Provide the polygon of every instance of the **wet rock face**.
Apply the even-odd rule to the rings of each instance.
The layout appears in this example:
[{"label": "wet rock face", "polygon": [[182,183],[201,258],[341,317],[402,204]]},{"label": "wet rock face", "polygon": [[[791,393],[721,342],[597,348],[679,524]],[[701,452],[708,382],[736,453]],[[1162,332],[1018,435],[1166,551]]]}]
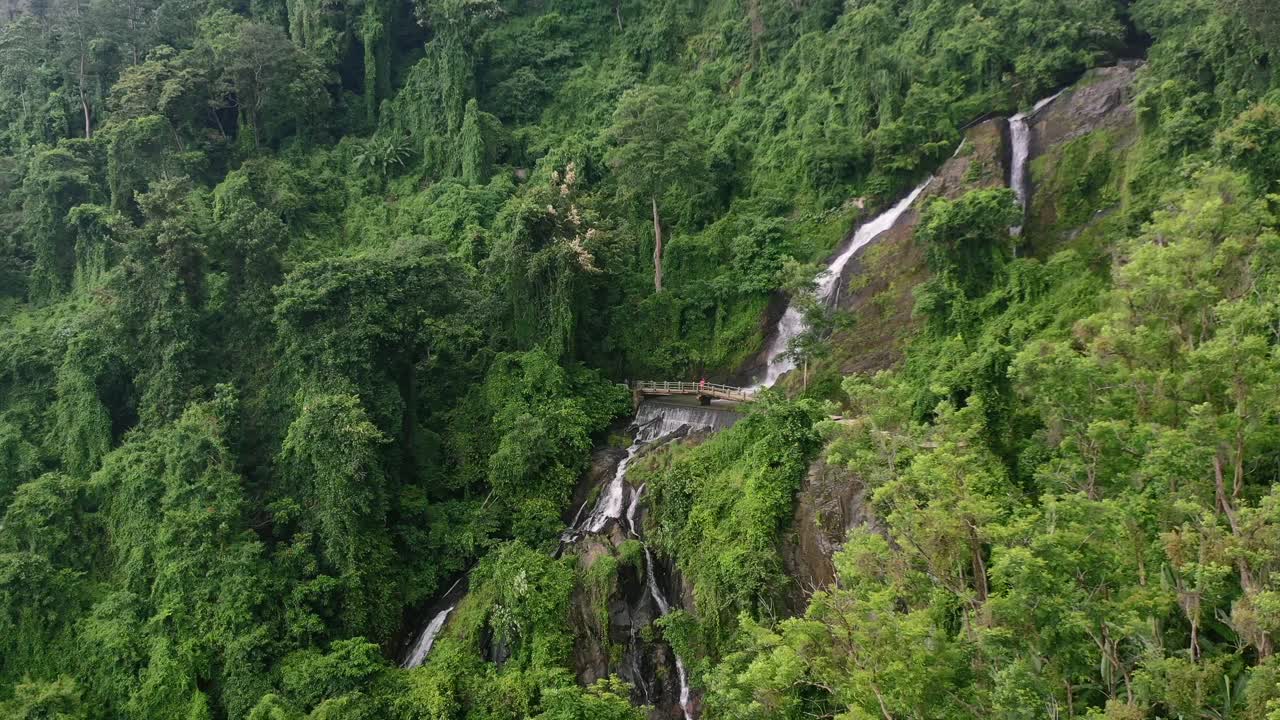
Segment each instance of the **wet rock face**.
[{"label": "wet rock face", "polygon": [[1063,248],[1074,246],[1087,252],[1093,237],[1106,240],[1109,219],[1122,204],[1121,189],[1128,166],[1126,157],[1139,135],[1133,100],[1140,62],[1130,61],[1113,67],[1093,69],[1030,121],[1029,198],[1026,229],[1030,252],[1044,258]]},{"label": "wet rock face", "polygon": [[[900,302],[894,303],[893,309],[907,312],[901,320],[909,322],[912,283],[891,288],[892,282],[905,271],[910,279],[923,279],[925,272],[923,251],[914,241],[914,230],[920,219],[920,210],[935,198],[955,199],[972,190],[1004,186],[1008,175],[1007,161],[1009,156],[1007,122],[1004,118],[992,118],[969,129],[955,155],[938,170],[933,181],[910,210],[891,227],[851,260],[838,282],[851,290],[840,297],[840,309],[862,311],[879,293],[893,289],[897,300],[907,300],[905,306]],[[892,337],[901,336],[902,324],[884,323],[889,334],[885,344],[892,345]],[[864,369],[879,369],[888,365],[873,365]],[[854,283],[854,278],[864,278],[864,283]]]},{"label": "wet rock face", "polygon": [[[911,336],[913,289],[928,277],[923,250],[913,239],[921,208],[937,196],[953,200],[973,190],[1007,186],[1011,172],[1012,149],[1008,119],[996,116],[970,127],[959,150],[936,171],[934,180],[909,211],[903,214],[890,229],[859,251],[846,266],[839,281],[838,307],[853,314],[852,329],[833,335],[830,363],[841,374],[877,371],[897,364],[902,356],[901,342]],[[1133,107],[1134,85],[1141,62],[1127,61],[1115,66],[1092,70],[1029,120],[1029,206],[1026,238],[1036,238],[1042,252],[1050,252],[1061,244],[1057,234],[1069,240],[1090,217],[1071,218],[1056,196],[1057,188],[1046,187],[1043,193],[1036,192],[1047,174],[1051,175],[1060,167],[1063,154],[1082,154],[1079,144],[1098,137],[1106,140],[1088,152],[1118,154],[1131,145],[1137,134]],[[1082,168],[1064,167],[1070,177],[1055,178],[1072,188]],[[1103,202],[1099,197],[1086,198],[1094,213]],[[1045,228],[1054,228],[1054,237],[1046,237]]]},{"label": "wet rock face", "polygon": [[[562,536],[561,556],[575,558],[579,570],[568,617],[574,637],[573,663],[578,682],[586,685],[615,674],[632,686],[632,702],[652,707],[651,720],[684,720],[680,664],[656,622],[663,614],[660,602],[669,607],[693,608],[692,589],[671,564],[645,548],[643,535],[647,511],[643,493],[624,477],[622,493],[624,511],[615,517],[606,516],[597,528],[590,506],[581,515],[577,531]],[[662,434],[640,446],[629,462],[637,462],[670,443],[699,444],[712,435],[720,423],[701,418],[708,426],[691,429],[685,416],[677,413],[672,419],[653,417],[651,430]],[[597,450],[578,490],[579,502],[597,503],[592,494],[615,479],[620,461],[628,452],[614,449]],[[638,418],[652,416],[662,408],[648,402]],[[694,691],[687,705],[696,712],[698,697]]]},{"label": "wet rock face", "polygon": [[920,208],[935,196],[954,200],[972,190],[1004,186],[1009,173],[1010,143],[1007,119],[997,117],[986,120],[971,127],[966,131],[962,145],[956,152],[936,173],[934,182],[918,204]]},{"label": "wet rock face", "polygon": [[992,118],[967,129],[962,147],[935,173],[935,179],[920,197],[913,208],[901,216],[896,224],[857,253],[846,266],[839,281],[838,307],[853,314],[855,319],[850,330],[840,332],[833,336],[831,361],[842,375],[858,372],[872,372],[893,366],[902,359],[901,343],[911,336],[914,288],[928,278],[923,249],[914,241],[914,228],[919,223],[920,209],[934,197],[956,199],[970,190],[1004,186],[1008,173],[1009,144],[1007,122],[1004,118]]},{"label": "wet rock face", "polygon": [[1136,76],[1143,63],[1139,61],[1127,61],[1114,66],[1092,70],[1032,120],[1031,154],[1032,158],[1044,155],[1057,147],[1088,134],[1101,130],[1115,131],[1129,141],[1135,138],[1136,125],[1133,104]]},{"label": "wet rock face", "polygon": [[584,503],[588,503],[596,489],[604,486],[613,475],[618,464],[626,455],[626,449],[611,447],[603,447],[593,451],[587,471],[581,476],[573,494],[573,499],[562,519],[566,525],[572,525],[579,511],[586,512],[590,507],[583,509]]},{"label": "wet rock face", "polygon": [[[619,523],[613,523],[604,533],[582,537],[570,551],[577,557],[584,576],[595,577],[575,588],[570,615],[574,636],[573,658],[578,682],[585,686],[614,673],[632,686],[632,702],[653,707],[652,720],[683,718],[680,702],[680,686],[674,655],[654,623],[661,615],[647,587],[646,572],[657,571],[659,584],[666,589],[676,585],[672,570],[658,561],[655,568],[648,568],[644,555],[624,554],[622,546],[628,539]],[[610,575],[604,584],[596,582],[605,574]]]}]

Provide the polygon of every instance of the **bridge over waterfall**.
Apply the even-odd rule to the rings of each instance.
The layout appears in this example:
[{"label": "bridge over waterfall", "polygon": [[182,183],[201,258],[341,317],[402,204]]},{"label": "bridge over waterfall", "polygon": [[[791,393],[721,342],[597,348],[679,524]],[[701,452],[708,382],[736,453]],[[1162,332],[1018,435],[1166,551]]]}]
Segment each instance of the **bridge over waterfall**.
[{"label": "bridge over waterfall", "polygon": [[738,402],[748,402],[754,399],[754,391],[750,389],[708,382],[631,381],[628,385],[632,392],[634,401],[637,407],[643,399],[649,397],[678,396],[696,396],[701,404],[708,405],[714,399]]}]

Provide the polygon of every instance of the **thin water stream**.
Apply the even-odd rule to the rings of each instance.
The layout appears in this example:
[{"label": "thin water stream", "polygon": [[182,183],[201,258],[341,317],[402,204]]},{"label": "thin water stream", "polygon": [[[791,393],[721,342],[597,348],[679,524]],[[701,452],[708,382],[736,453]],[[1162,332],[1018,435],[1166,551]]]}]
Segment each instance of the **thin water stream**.
[{"label": "thin water stream", "polygon": [[[651,401],[641,404],[632,427],[636,429],[634,441],[618,464],[591,511],[586,512],[587,502],[579,507],[573,520],[560,537],[561,548],[586,536],[604,531],[611,522],[618,522],[626,534],[644,542],[642,530],[637,523],[638,508],[646,486],[633,489],[626,481],[627,467],[646,447],[663,440],[684,429],[717,431],[735,424],[738,413],[715,406],[707,407],[670,401]],[[437,613],[424,629],[406,657],[403,668],[417,667],[425,661],[459,599]],[[658,584],[653,556],[646,542],[646,588],[661,617],[671,612],[671,605]],[[674,660],[680,685],[679,701],[685,720],[693,720],[690,686],[684,661],[673,651]]]},{"label": "thin water stream", "polygon": [[[1031,143],[1031,121],[1037,114],[1060,96],[1064,90],[1036,103],[1032,110],[1012,116],[1009,121],[1011,148],[1010,185],[1024,214],[1027,209],[1030,187],[1028,171]],[[1016,236],[1022,235],[1022,223],[1012,229],[1012,234]]]},{"label": "thin water stream", "polygon": [[[817,281],[816,296],[822,304],[830,304],[841,276],[850,259],[862,248],[895,225],[899,219],[915,202],[932,181],[931,176],[892,207],[857,228],[842,251],[831,260]],[[796,368],[796,362],[790,351],[792,340],[802,334],[807,328],[803,317],[795,302],[790,302],[782,317],[766,349],[765,373],[751,389],[760,389],[771,387],[785,374]]]}]

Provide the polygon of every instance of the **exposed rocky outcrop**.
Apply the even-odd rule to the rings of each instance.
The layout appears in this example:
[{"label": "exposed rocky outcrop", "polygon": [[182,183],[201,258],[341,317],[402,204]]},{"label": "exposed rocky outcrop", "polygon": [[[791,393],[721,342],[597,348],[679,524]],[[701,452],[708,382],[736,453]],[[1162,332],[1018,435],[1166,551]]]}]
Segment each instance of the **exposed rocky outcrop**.
[{"label": "exposed rocky outcrop", "polygon": [[1043,257],[1079,241],[1087,248],[1091,235],[1105,240],[1107,221],[1122,204],[1121,191],[1128,170],[1127,155],[1139,135],[1133,103],[1136,77],[1143,63],[1128,61],[1112,67],[1093,69],[1034,118],[1030,125],[1031,153],[1027,237],[1032,252]]},{"label": "exposed rocky outcrop", "polygon": [[626,455],[626,450],[618,447],[598,448],[592,453],[587,471],[582,474],[574,491],[572,500],[562,519],[568,527],[574,525],[579,515],[589,510],[595,494],[613,475],[619,463]]},{"label": "exposed rocky outcrop", "polygon": [[903,214],[895,225],[854,256],[846,266],[839,281],[838,308],[853,315],[851,328],[837,333],[831,340],[833,351],[829,366],[843,375],[892,367],[901,359],[903,351],[901,344],[911,336],[913,289],[927,278],[923,251],[914,241],[914,229],[919,220],[919,210],[935,197],[954,199],[973,189],[1004,186],[1008,173],[1008,124],[1005,118],[992,118],[969,128],[957,153],[943,164],[911,210]]},{"label": "exposed rocky outcrop", "polygon": [[859,526],[868,526],[879,531],[881,525],[871,510],[863,483],[841,466],[828,464],[825,459],[820,459],[811,466],[799,492],[791,527],[784,539],[781,553],[785,571],[793,582],[787,603],[795,614],[802,613],[812,592],[835,582],[834,554],[840,549],[850,529]]},{"label": "exposed rocky outcrop", "polygon": [[[561,549],[562,555],[575,558],[580,571],[571,604],[570,619],[574,637],[573,660],[578,681],[584,685],[615,674],[631,685],[633,702],[652,706],[652,720],[683,718],[680,677],[676,657],[655,622],[663,615],[648,581],[651,572],[661,595],[674,607],[693,608],[692,587],[669,562],[656,553],[644,551],[643,534],[647,513],[646,502],[635,502],[640,489],[627,483],[625,494],[627,509],[620,517],[608,520],[599,531],[578,533]],[[595,452],[576,494],[591,502],[594,491],[612,479],[624,452],[609,447]],[[670,443],[697,444],[711,435],[714,429],[691,430],[687,424],[665,426],[660,437],[643,445],[632,460],[633,464]],[[690,708],[697,707],[697,693],[690,698]],[[717,429],[727,425],[717,422],[710,424]]]},{"label": "exposed rocky outcrop", "polygon": [[[1030,118],[1029,216],[1025,236],[1036,252],[1046,253],[1077,237],[1104,216],[1120,199],[1108,195],[1110,188],[1119,186],[1123,154],[1138,136],[1132,100],[1139,61],[1127,61],[1115,66],[1095,69]],[[914,229],[919,220],[919,210],[935,197],[954,199],[974,189],[1007,186],[1010,174],[1011,149],[1008,118],[994,116],[969,128],[958,152],[937,170],[934,181],[894,226],[858,252],[846,266],[839,282],[838,307],[853,316],[852,326],[831,338],[833,352],[825,367],[842,375],[891,367],[903,357],[901,344],[911,337],[913,289],[927,278],[922,249],[914,242]]]},{"label": "exposed rocky outcrop", "polygon": [[1100,130],[1111,130],[1117,132],[1126,146],[1136,139],[1135,111],[1132,104],[1135,88],[1136,74],[1143,64],[1139,61],[1125,61],[1115,66],[1092,69],[1031,121],[1031,151],[1033,159],[1049,154],[1072,140]]},{"label": "exposed rocky outcrop", "polygon": [[[1041,255],[1106,229],[1103,224],[1121,200],[1108,194],[1122,179],[1124,154],[1138,136],[1132,100],[1139,62],[1125,62],[1114,67],[1095,69],[1029,118],[1029,207],[1024,239]],[[1009,182],[1011,149],[1008,119],[994,116],[968,128],[961,149],[938,170],[934,180],[913,206],[888,230],[852,257],[840,279],[839,308],[853,315],[852,328],[835,333],[830,340],[833,351],[825,369],[843,375],[891,367],[903,357],[900,343],[910,340],[915,287],[928,278],[922,248],[913,240],[920,209],[934,197],[955,199],[972,190],[1004,186]],[[862,525],[879,528],[859,479],[821,460],[813,465],[798,496],[792,527],[784,538],[782,553],[787,573],[793,578],[792,609],[800,612],[814,590],[834,582],[833,558],[851,527]]]},{"label": "exposed rocky outcrop", "polygon": [[672,570],[656,559],[651,569],[643,552],[638,550],[638,539],[626,537],[620,524],[614,524],[606,533],[584,537],[574,548],[585,581],[575,589],[570,618],[574,633],[574,664],[579,682],[586,685],[614,674],[633,686],[632,701],[653,707],[652,718],[681,718],[680,686],[674,655],[654,623],[661,615],[647,587],[647,572],[657,572],[659,584],[666,589],[673,586]]}]

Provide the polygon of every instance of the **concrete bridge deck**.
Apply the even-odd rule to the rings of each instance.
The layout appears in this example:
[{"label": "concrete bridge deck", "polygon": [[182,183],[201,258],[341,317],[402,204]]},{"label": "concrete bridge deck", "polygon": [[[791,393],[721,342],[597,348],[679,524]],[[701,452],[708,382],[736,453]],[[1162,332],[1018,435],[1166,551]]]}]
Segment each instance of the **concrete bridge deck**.
[{"label": "concrete bridge deck", "polygon": [[750,389],[714,383],[699,382],[635,381],[627,384],[632,391],[636,405],[646,397],[683,396],[696,396],[700,403],[705,405],[716,399],[738,402],[750,402],[754,397],[754,393]]}]

